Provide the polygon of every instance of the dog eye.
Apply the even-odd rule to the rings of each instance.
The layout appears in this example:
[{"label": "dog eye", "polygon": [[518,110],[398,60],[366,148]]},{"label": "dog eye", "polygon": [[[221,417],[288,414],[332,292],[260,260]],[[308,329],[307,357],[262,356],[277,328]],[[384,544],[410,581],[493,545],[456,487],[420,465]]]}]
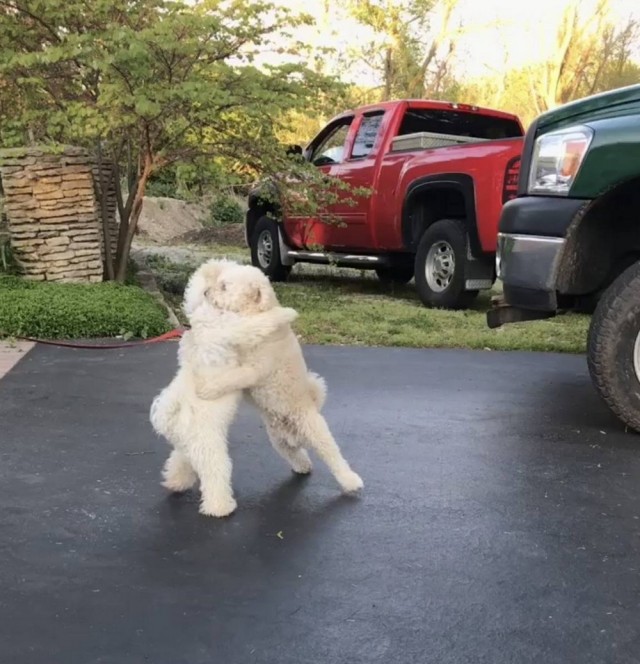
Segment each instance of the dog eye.
[{"label": "dog eye", "polygon": [[208,287],[204,292],[205,299],[206,298],[208,298],[210,293],[210,289]]},{"label": "dog eye", "polygon": [[221,282],[220,287],[220,289],[222,292],[226,291],[226,284],[225,282]]}]

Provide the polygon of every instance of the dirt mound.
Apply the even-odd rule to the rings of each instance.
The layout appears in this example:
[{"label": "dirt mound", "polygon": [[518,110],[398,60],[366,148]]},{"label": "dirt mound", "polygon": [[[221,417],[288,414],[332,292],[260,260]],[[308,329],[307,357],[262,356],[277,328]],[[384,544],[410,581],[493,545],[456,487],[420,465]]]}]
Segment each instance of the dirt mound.
[{"label": "dirt mound", "polygon": [[138,224],[138,232],[140,236],[153,242],[164,243],[173,241],[187,233],[199,232],[203,227],[202,222],[209,214],[206,206],[170,198],[145,197],[141,214]]},{"label": "dirt mound", "polygon": [[190,231],[180,236],[179,241],[188,244],[216,244],[224,246],[232,246],[236,247],[245,245],[243,224],[230,224],[225,226],[202,228],[202,229]]}]

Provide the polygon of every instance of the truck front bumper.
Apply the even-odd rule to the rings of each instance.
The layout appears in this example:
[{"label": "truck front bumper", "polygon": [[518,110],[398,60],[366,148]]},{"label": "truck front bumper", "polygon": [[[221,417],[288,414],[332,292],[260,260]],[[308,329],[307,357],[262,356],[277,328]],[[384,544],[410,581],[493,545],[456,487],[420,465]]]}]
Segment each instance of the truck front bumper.
[{"label": "truck front bumper", "polygon": [[565,239],[556,237],[499,233],[496,266],[497,274],[503,283],[504,297],[492,303],[492,308],[487,314],[487,323],[490,328],[496,328],[508,323],[520,322],[548,318],[555,315],[557,308],[556,273],[565,243]]},{"label": "truck front bumper", "polygon": [[487,325],[492,328],[499,327],[504,324],[552,317],[558,312],[558,277],[566,243],[567,232],[574,221],[580,218],[589,205],[589,200],[555,197],[533,196],[522,196],[506,203],[501,213],[496,261],[497,276],[503,282],[503,298],[493,303],[493,308],[487,315]]}]

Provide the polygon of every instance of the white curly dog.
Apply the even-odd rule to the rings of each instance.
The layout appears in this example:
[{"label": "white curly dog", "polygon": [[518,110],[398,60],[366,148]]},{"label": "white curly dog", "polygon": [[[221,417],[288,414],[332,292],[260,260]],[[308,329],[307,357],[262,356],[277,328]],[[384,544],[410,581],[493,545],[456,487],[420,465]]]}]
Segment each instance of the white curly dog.
[{"label": "white curly dog", "polygon": [[[273,447],[291,466],[296,473],[307,474],[311,471],[311,463],[306,449],[313,449],[326,464],[345,492],[355,492],[363,487],[362,481],[345,460],[324,419],[320,412],[326,396],[325,382],[322,378],[308,371],[299,342],[288,324],[284,333],[266,338],[261,344],[250,349],[242,349],[239,354],[242,366],[254,368],[256,374],[254,382],[248,389],[248,396],[260,411]],[[216,307],[227,312],[238,312],[243,310],[234,288],[220,289],[221,284],[239,284],[246,280],[267,278],[256,268],[234,264],[225,264],[222,269],[218,288],[214,298]],[[215,399],[228,390],[230,385],[223,377],[206,383],[198,380],[198,395],[206,399]],[[269,280],[264,285],[272,291],[273,302],[278,302]]]},{"label": "white curly dog", "polygon": [[[215,282],[224,264],[219,262],[200,269],[189,284],[185,308],[191,327],[182,337],[178,351],[179,368],[173,380],[156,398],[151,406],[150,419],[156,432],[166,437],[174,448],[163,469],[164,486],[174,492],[184,491],[192,487],[199,478],[202,498],[200,510],[203,514],[221,517],[232,513],[236,507],[231,487],[231,463],[227,449],[227,431],[238,409],[243,387],[252,383],[255,377],[253,370],[239,367],[239,350],[246,349],[285,329],[297,315],[294,310],[280,308],[271,296],[271,288],[255,281],[238,290],[237,298],[243,301],[246,316],[212,307],[210,283]],[[227,388],[217,399],[204,401],[197,395],[196,386],[198,380],[207,382],[219,375],[225,377]]]},{"label": "white curly dog", "polygon": [[164,469],[165,486],[173,491],[185,491],[200,478],[202,495],[201,513],[225,517],[236,508],[231,485],[231,463],[227,448],[227,432],[238,406],[241,390],[248,390],[249,398],[260,410],[273,446],[298,474],[309,474],[311,463],[306,448],[315,450],[346,492],[355,492],[363,487],[362,479],[349,467],[320,412],[326,396],[325,384],[322,378],[308,371],[299,343],[289,325],[296,315],[293,310],[281,308],[267,278],[258,269],[225,261],[211,260],[195,271],[185,292],[184,309],[193,327],[183,338],[180,346],[178,375],[154,402],[151,419],[156,431],[168,438],[175,448]]}]

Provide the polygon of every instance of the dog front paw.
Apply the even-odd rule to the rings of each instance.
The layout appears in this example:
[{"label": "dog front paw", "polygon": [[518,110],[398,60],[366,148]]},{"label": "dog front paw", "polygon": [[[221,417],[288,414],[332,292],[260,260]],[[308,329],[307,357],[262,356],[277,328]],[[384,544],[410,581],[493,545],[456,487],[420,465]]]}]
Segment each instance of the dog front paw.
[{"label": "dog front paw", "polygon": [[209,388],[209,383],[197,371],[194,376],[194,387],[196,395],[199,399],[205,400],[209,399],[212,391]]},{"label": "dog front paw", "polygon": [[237,503],[233,497],[229,497],[221,500],[203,500],[200,505],[199,511],[201,515],[223,518],[231,515],[237,509]]},{"label": "dog front paw", "polygon": [[363,489],[364,485],[363,481],[359,475],[352,471],[344,475],[339,478],[339,482],[342,488],[345,493],[355,493]]},{"label": "dog front paw", "polygon": [[216,393],[203,386],[199,387],[196,387],[196,396],[201,400],[208,401],[212,401],[216,399],[217,395]]},{"label": "dog front paw", "polygon": [[282,310],[282,315],[285,322],[289,324],[294,322],[299,316],[298,312],[292,308],[284,307]]}]

